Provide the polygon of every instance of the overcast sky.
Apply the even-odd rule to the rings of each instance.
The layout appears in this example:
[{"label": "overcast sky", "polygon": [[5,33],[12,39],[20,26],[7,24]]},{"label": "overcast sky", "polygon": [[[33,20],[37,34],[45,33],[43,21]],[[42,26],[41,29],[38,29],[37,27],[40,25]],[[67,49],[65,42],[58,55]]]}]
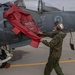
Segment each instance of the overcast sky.
[{"label": "overcast sky", "polygon": [[[51,6],[51,5],[60,9],[61,10],[62,10],[63,6],[65,10],[70,11],[75,11],[75,0],[43,0],[47,6]],[[28,7],[29,8],[35,9],[37,5],[37,0],[24,0],[24,1]],[[4,3],[8,1],[16,1],[14,0],[0,0],[0,3]],[[29,3],[28,4],[28,2],[29,2]]]}]

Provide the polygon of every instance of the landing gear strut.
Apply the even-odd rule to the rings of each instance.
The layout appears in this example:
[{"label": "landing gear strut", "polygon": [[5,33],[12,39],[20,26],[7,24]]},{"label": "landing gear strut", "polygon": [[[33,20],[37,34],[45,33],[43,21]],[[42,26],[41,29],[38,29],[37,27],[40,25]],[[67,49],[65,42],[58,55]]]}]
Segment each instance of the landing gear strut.
[{"label": "landing gear strut", "polygon": [[6,62],[9,61],[12,57],[13,56],[11,52],[9,52],[5,46],[2,48],[0,47],[1,52],[0,50],[1,54],[0,55],[0,68],[5,68],[3,67],[8,68],[10,67],[10,64]]}]

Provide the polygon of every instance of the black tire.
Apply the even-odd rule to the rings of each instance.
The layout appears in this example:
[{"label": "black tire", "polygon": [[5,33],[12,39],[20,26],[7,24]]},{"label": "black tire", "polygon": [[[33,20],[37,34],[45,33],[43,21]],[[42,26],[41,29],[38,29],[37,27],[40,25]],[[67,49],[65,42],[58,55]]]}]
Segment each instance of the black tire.
[{"label": "black tire", "polygon": [[[7,62],[3,63],[0,65],[0,68],[4,68],[6,66]],[[3,60],[5,58],[1,55],[0,54],[0,59]]]}]

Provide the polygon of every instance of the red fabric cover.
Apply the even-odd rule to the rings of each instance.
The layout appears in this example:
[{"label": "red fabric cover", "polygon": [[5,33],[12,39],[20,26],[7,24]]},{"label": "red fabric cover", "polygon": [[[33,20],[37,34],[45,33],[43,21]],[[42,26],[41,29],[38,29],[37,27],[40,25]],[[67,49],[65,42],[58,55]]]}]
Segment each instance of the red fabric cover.
[{"label": "red fabric cover", "polygon": [[15,4],[11,4],[10,7],[12,7],[8,10],[4,12],[4,18],[6,18],[15,28],[12,29],[12,30],[15,34],[19,34],[20,32],[26,35],[30,38],[32,39],[32,41],[30,45],[36,48],[37,48],[40,42],[41,36],[37,36],[34,32],[39,32],[40,30],[34,21],[31,15],[28,13],[20,9],[22,8],[19,7]]},{"label": "red fabric cover", "polygon": [[20,30],[15,27],[11,30],[17,35],[20,34]]}]

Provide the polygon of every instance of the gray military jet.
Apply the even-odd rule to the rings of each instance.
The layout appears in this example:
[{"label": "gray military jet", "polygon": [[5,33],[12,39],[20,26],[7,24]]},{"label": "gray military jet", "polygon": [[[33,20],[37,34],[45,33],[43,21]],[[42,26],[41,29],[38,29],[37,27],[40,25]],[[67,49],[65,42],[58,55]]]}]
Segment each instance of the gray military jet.
[{"label": "gray military jet", "polygon": [[[37,9],[38,11],[31,10],[27,9],[25,5],[24,5],[22,0],[19,0],[14,3],[17,3],[20,8],[24,11],[30,14],[33,18],[35,22],[42,32],[52,32],[53,30],[55,20],[56,21],[61,21],[66,29],[69,30],[67,29],[71,30],[70,29],[73,31],[75,31],[75,19],[74,21],[75,17],[75,11],[62,11],[54,7],[49,7],[45,5],[46,4],[41,1],[43,0],[39,0],[38,3],[38,7]],[[4,13],[5,11],[10,9],[10,6],[8,6],[12,3],[9,2],[8,3],[2,4],[0,4],[0,36],[1,34],[0,39],[0,50],[1,48],[0,52],[1,50],[0,61],[0,67],[2,68],[6,66],[8,59],[9,61],[12,57],[13,56],[12,51],[14,48],[23,46],[28,45],[30,44],[31,40],[29,37],[23,34],[16,35],[12,32],[13,26],[9,22],[8,20],[4,18]]]}]

